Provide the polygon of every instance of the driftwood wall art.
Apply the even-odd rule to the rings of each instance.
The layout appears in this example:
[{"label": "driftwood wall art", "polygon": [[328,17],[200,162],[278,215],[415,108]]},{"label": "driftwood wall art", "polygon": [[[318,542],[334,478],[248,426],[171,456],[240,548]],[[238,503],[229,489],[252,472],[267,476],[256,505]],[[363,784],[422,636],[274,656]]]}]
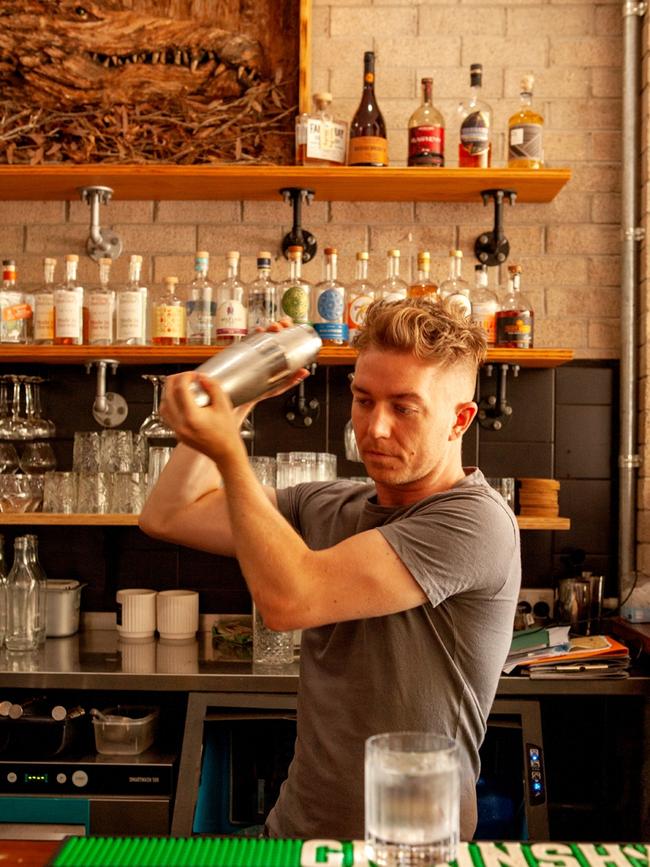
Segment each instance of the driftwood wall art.
[{"label": "driftwood wall art", "polygon": [[298,101],[299,50],[298,45],[299,14],[296,0],[69,0],[0,0],[0,163],[32,165],[61,162],[208,164],[227,162],[288,164],[293,162],[293,124]]}]

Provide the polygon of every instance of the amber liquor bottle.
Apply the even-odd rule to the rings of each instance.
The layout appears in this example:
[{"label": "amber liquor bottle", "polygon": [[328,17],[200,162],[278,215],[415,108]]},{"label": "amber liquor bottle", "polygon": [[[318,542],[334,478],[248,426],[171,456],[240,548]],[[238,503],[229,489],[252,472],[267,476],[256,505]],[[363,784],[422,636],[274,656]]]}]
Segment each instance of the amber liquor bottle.
[{"label": "amber liquor bottle", "polygon": [[529,169],[538,169],[543,167],[543,132],[544,118],[532,106],[532,93],[534,78],[532,74],[527,74],[521,79],[520,108],[510,117],[508,125],[508,168]]},{"label": "amber liquor bottle", "polygon": [[426,297],[433,301],[438,300],[438,286],[432,279],[430,275],[431,256],[429,250],[418,251],[417,260],[417,280],[409,286],[408,293],[408,297]]},{"label": "amber liquor bottle", "polygon": [[364,54],[364,80],[361,100],[354,116],[350,127],[348,165],[353,166],[373,166],[382,167],[388,165],[388,146],[385,121],[377,103],[374,90],[375,72],[375,53],[367,50]]},{"label": "amber liquor bottle", "polygon": [[490,106],[479,98],[482,82],[483,64],[476,63],[470,65],[470,96],[468,101],[459,105],[460,120],[458,162],[459,167],[472,168],[488,168],[491,164],[491,137],[492,111]]},{"label": "amber liquor bottle", "polygon": [[509,278],[507,291],[501,302],[501,309],[496,312],[496,347],[523,349],[533,348],[534,324],[534,313],[532,305],[528,298],[521,292],[520,285],[522,268],[519,264],[508,265]]},{"label": "amber liquor bottle", "polygon": [[422,103],[409,118],[409,125],[408,166],[425,166],[444,167],[444,134],[445,130],[444,119],[440,112],[433,104],[432,98],[433,90],[433,78],[422,78]]}]

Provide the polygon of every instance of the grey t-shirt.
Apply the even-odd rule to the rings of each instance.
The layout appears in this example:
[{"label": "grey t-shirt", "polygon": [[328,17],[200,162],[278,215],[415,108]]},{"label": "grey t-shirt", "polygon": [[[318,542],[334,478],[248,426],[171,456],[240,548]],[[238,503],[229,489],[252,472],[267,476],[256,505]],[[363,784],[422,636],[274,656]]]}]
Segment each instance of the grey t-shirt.
[{"label": "grey t-shirt", "polygon": [[353,482],[311,483],[277,491],[279,509],[313,550],[324,549],[365,530],[377,527],[429,598],[421,606],[395,614],[328,625],[302,631],[297,735],[294,757],[277,802],[267,820],[268,833],[277,837],[362,839],[364,835],[364,742],[368,736],[386,731],[427,730],[457,739],[461,750],[461,839],[472,839],[476,823],[475,786],[479,771],[479,748],[511,638],[520,581],[519,532],[515,517],[498,494],[489,487],[479,469],[472,469],[454,488],[405,507],[387,507],[376,504],[373,487]]}]

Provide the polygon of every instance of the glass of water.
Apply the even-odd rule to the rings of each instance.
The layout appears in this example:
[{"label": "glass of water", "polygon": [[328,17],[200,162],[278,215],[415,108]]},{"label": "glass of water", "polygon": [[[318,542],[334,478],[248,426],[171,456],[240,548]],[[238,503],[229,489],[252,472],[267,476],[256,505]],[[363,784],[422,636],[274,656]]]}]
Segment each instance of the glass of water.
[{"label": "glass of water", "polygon": [[256,605],[253,601],[253,662],[258,663],[276,665],[285,665],[291,663],[294,657],[294,640],[293,631],[278,631],[272,630],[265,625]]},{"label": "glass of water", "polygon": [[365,755],[365,821],[366,853],[369,863],[378,867],[425,867],[455,860],[459,834],[460,787],[458,748],[454,740],[427,732],[398,732],[377,735],[367,739]]}]

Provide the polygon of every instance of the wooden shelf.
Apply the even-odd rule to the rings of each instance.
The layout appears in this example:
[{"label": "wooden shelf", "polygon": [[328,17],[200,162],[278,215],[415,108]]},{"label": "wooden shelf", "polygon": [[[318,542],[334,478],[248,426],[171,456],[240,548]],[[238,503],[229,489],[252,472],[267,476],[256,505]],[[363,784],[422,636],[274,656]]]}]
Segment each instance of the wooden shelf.
[{"label": "wooden shelf", "polygon": [[549,518],[545,517],[525,516],[518,515],[517,519],[520,530],[549,530],[564,531],[570,529],[571,523],[569,518],[559,517]]},{"label": "wooden shelf", "polygon": [[[59,514],[35,512],[37,513],[0,513],[0,525],[81,526],[138,526],[138,515],[130,514]],[[525,517],[517,516],[517,520],[521,530],[570,530],[570,518],[540,518],[529,516]]]},{"label": "wooden shelf", "polygon": [[572,172],[567,168],[533,170],[436,168],[360,168],[356,167],[314,168],[295,166],[234,166],[112,165],[108,164],[86,165],[51,164],[42,166],[0,166],[0,200],[79,200],[79,187],[100,185],[112,187],[114,200],[275,200],[280,198],[280,188],[297,187],[313,190],[317,200],[360,201],[395,201],[482,202],[481,191],[487,189],[511,189],[517,193],[517,203],[547,203],[552,201],[569,180]]},{"label": "wooden shelf", "polygon": [[[101,358],[114,359],[123,364],[141,365],[154,364],[199,364],[222,350],[218,347],[203,346],[158,347],[154,346],[77,346],[65,347],[22,345],[1,345],[0,350],[0,363],[78,364]],[[542,348],[526,350],[506,349],[489,349],[487,362],[515,364],[528,368],[553,368],[573,359],[572,349]],[[351,348],[326,347],[319,353],[318,360],[322,365],[330,366],[354,364],[357,352]]]}]

